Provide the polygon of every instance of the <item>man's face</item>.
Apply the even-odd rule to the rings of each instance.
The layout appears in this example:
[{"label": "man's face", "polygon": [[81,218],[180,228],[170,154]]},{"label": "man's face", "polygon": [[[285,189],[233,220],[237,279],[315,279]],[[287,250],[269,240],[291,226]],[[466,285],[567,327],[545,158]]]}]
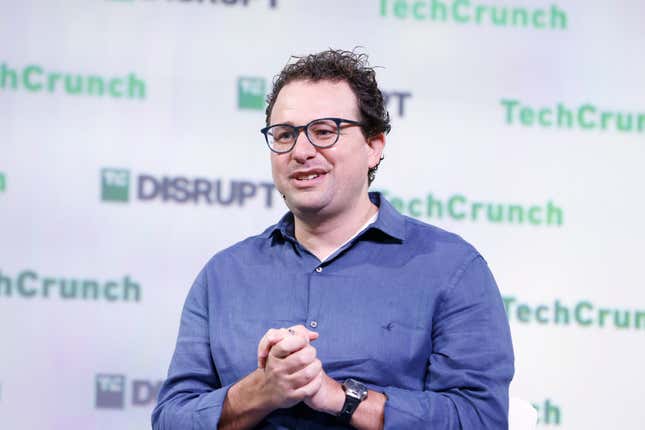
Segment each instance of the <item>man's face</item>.
[{"label": "man's face", "polygon": [[[340,137],[333,147],[322,149],[316,148],[308,140],[303,130],[299,135],[294,148],[290,152],[282,154],[271,153],[272,174],[277,189],[284,195],[288,207],[298,216],[305,216],[309,214],[331,217],[359,207],[361,200],[366,198],[368,185],[367,178],[368,168],[375,165],[380,158],[384,142],[383,136],[367,140],[359,127],[341,123]],[[279,92],[271,113],[270,124],[286,123],[297,126],[304,125],[315,119],[331,117],[360,121],[356,96],[346,82],[320,81],[316,82],[300,80],[285,85]]]}]

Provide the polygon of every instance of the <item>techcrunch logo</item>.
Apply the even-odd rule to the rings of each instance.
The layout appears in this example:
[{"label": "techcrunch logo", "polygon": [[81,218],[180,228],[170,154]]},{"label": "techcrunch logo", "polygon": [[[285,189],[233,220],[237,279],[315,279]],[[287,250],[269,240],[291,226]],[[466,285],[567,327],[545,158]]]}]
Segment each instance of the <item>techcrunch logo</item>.
[{"label": "techcrunch logo", "polygon": [[519,100],[511,99],[502,99],[500,102],[505,114],[505,121],[507,125],[521,125],[527,127],[533,127],[567,129],[579,129],[585,131],[605,131],[627,133],[645,133],[645,112],[621,112],[602,109],[593,104],[589,103],[573,107],[566,106],[562,103],[558,103],[554,106],[546,107],[533,107],[522,104]]},{"label": "techcrunch logo", "polygon": [[501,5],[487,4],[465,0],[444,1],[440,0],[380,0],[380,16],[385,17],[392,16],[400,20],[413,19],[418,21],[449,22],[461,25],[490,25],[499,27],[530,28],[541,30],[566,30],[568,25],[568,17],[565,11],[553,4],[548,8],[531,8],[523,6],[510,7]]},{"label": "techcrunch logo", "polygon": [[65,300],[104,301],[111,302],[139,302],[141,298],[141,286],[126,275],[122,279],[102,281],[95,279],[73,279],[50,276],[41,277],[38,273],[32,270],[23,270],[14,277],[4,274],[0,269],[0,297],[16,297],[28,299],[40,298],[47,299],[59,298]]},{"label": "techcrunch logo", "polygon": [[[266,107],[267,85],[267,80],[261,77],[242,76],[238,78],[237,86],[238,100],[238,109],[243,110],[259,110],[264,111]],[[395,109],[393,113],[400,117],[406,116],[406,103],[412,95],[410,91],[402,91],[396,90],[394,91],[382,91],[386,107],[391,107]]]},{"label": "techcrunch logo", "polygon": [[[252,0],[178,0],[165,0],[165,2],[170,3],[178,3],[182,4],[193,3],[197,3],[201,4],[204,3],[214,5],[237,6],[249,6]],[[264,0],[263,2],[268,4],[268,8],[273,9],[277,8],[278,0]],[[126,3],[134,3],[136,0],[106,0],[111,2]],[[144,0],[149,4],[155,0]],[[258,1],[253,0],[254,4]]]},{"label": "techcrunch logo", "polygon": [[274,184],[269,182],[257,182],[242,180],[231,180],[200,178],[190,178],[183,176],[157,176],[149,174],[139,174],[136,178],[136,196],[130,192],[130,182],[131,175],[129,170],[117,168],[102,168],[100,174],[101,200],[105,202],[127,203],[132,198],[141,201],[154,201],[228,206],[235,206],[244,207],[249,200],[260,199],[266,208],[273,208],[273,195],[275,188]]},{"label": "techcrunch logo", "polygon": [[564,219],[563,210],[550,201],[541,204],[527,205],[474,201],[461,194],[453,194],[444,199],[437,198],[431,192],[424,197],[416,197],[408,199],[392,195],[388,190],[381,190],[383,194],[398,211],[416,218],[445,219],[457,221],[484,222],[488,223],[542,226],[562,226]]},{"label": "techcrunch logo", "polygon": [[25,91],[36,93],[62,93],[75,96],[82,95],[123,99],[146,99],[146,83],[133,73],[123,76],[111,76],[89,75],[48,70],[43,66],[35,64],[30,64],[20,68],[12,67],[3,62],[0,68],[0,89],[4,90]]},{"label": "techcrunch logo", "polygon": [[[126,404],[126,376],[122,374],[97,374],[95,377],[95,407],[98,409],[124,409]],[[143,406],[154,405],[159,392],[164,380],[133,379],[129,389],[129,403],[133,406]]]},{"label": "techcrunch logo", "polygon": [[531,403],[538,413],[538,423],[540,426],[545,425],[560,426],[562,423],[562,407],[555,404],[548,398],[543,401]]},{"label": "techcrunch logo", "polygon": [[238,77],[238,109],[249,110],[265,110],[265,98],[267,91],[266,79],[259,77]]},{"label": "techcrunch logo", "polygon": [[509,320],[523,324],[556,325],[574,325],[584,327],[594,327],[603,328],[641,330],[645,330],[645,310],[625,309],[620,309],[605,307],[600,307],[589,301],[583,300],[567,305],[556,299],[553,303],[531,304],[521,302],[514,296],[504,296],[503,299],[506,312]]}]

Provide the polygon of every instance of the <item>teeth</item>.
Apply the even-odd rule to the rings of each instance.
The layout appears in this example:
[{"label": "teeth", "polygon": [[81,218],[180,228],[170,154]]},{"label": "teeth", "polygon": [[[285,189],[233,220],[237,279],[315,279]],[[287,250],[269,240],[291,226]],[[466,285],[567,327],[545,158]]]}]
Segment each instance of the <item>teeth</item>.
[{"label": "teeth", "polygon": [[310,174],[312,175],[304,176],[299,176],[298,179],[301,180],[311,180],[318,177],[320,175],[316,174]]}]

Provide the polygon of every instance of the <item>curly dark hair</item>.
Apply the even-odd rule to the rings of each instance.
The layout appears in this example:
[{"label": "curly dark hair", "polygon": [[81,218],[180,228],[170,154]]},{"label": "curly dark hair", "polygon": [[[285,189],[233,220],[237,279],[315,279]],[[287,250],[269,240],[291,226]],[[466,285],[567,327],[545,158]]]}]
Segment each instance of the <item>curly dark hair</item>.
[{"label": "curly dark hair", "polygon": [[[329,49],[321,52],[300,57],[292,56],[287,64],[280,73],[274,78],[272,91],[267,95],[266,123],[268,127],[272,110],[280,90],[287,84],[294,81],[302,80],[319,81],[323,80],[338,81],[346,81],[357,97],[360,120],[364,125],[360,128],[367,139],[380,133],[389,133],[391,127],[389,114],[386,109],[383,95],[379,89],[376,81],[374,69],[369,66],[367,54],[350,51]],[[380,163],[380,159],[378,164],[368,170],[368,184],[372,183],[375,177],[375,173]]]}]

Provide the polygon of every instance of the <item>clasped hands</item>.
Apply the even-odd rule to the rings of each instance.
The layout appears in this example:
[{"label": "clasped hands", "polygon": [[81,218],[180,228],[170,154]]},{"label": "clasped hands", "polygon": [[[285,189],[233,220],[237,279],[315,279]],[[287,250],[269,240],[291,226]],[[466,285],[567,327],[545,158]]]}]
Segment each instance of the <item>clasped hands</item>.
[{"label": "clasped hands", "polygon": [[338,413],[342,407],[344,400],[344,393],[340,384],[328,376],[323,369],[321,361],[317,357],[316,348],[310,344],[319,337],[318,333],[310,331],[301,324],[287,329],[271,329],[267,331],[258,344],[258,371],[263,372],[263,382],[261,388],[273,408],[288,408],[302,401],[313,409],[332,414]]}]

